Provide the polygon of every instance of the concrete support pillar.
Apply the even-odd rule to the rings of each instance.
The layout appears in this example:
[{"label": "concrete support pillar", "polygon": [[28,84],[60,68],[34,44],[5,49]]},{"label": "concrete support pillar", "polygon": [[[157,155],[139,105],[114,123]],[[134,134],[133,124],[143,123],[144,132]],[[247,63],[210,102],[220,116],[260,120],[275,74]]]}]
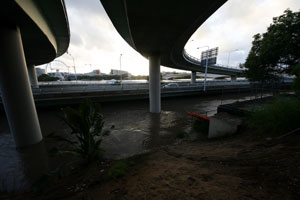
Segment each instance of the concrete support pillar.
[{"label": "concrete support pillar", "polygon": [[31,64],[29,64],[28,66],[27,64],[28,72],[28,73],[30,81],[32,88],[39,88],[37,76],[35,66]]},{"label": "concrete support pillar", "polygon": [[17,147],[23,147],[40,142],[42,140],[42,136],[31,89],[24,55],[22,42],[19,27],[1,27],[0,32],[0,88],[2,95],[2,99],[9,124],[10,130],[15,140]]},{"label": "concrete support pillar", "polygon": [[231,77],[231,81],[236,81],[237,80],[237,76],[232,75]]},{"label": "concrete support pillar", "polygon": [[160,75],[160,57],[158,56],[150,56],[149,59],[149,90],[150,108],[150,112],[153,113],[160,113],[161,109],[161,94]]},{"label": "concrete support pillar", "polygon": [[191,73],[191,84],[195,84],[196,82],[196,73],[197,72],[193,71]]}]

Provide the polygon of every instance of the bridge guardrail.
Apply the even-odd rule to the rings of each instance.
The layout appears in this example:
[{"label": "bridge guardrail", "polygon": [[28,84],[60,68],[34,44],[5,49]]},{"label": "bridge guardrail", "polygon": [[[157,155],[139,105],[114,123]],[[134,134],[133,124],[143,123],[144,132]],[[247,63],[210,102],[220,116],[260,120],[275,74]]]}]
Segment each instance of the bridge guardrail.
[{"label": "bridge guardrail", "polygon": [[[144,90],[148,89],[148,84],[144,84],[140,85],[140,84],[133,85],[129,84],[129,85],[122,84],[120,85],[100,85],[94,86],[96,85],[77,86],[75,85],[71,87],[64,87],[64,85],[57,87],[34,88],[32,88],[32,91],[34,95],[50,94],[58,94],[77,93],[86,92],[117,91]],[[216,81],[212,82],[207,82],[207,86],[209,87],[232,86],[236,86],[240,85],[241,86],[249,85],[251,84],[247,81],[234,81],[236,82],[228,81]],[[189,83],[185,83],[183,84],[179,84],[179,88],[173,88],[173,89],[178,90],[184,90],[203,89],[203,83],[199,83],[193,84]],[[172,90],[172,88],[162,88],[163,91],[168,90]],[[163,87],[163,83],[161,86]]]},{"label": "bridge guardrail", "polygon": [[[34,95],[52,94],[64,94],[73,93],[92,92],[96,92],[123,91],[138,91],[147,90],[148,88],[148,84],[127,85],[123,84],[121,85],[91,85],[67,87],[62,86],[58,87],[40,88],[32,88],[32,91]],[[245,81],[215,81],[207,82],[208,90],[211,88],[232,87],[242,86],[240,87],[248,86],[252,84],[254,84],[248,81],[244,80]],[[187,90],[199,90],[203,89],[203,83],[198,83],[194,84],[188,83],[182,83],[184,84],[179,84],[179,88],[162,88],[162,91],[171,91],[176,90],[174,91]],[[291,81],[285,81],[287,82],[282,82],[282,84],[291,84]]]},{"label": "bridge guardrail", "polygon": [[[245,70],[235,68],[222,65],[218,65],[220,64],[216,65],[209,65],[208,68],[220,70],[225,70],[238,73],[241,73]],[[187,61],[199,66],[203,66],[202,65],[201,59],[195,57],[187,53],[187,52],[184,48],[182,55],[183,53],[183,56]]]}]

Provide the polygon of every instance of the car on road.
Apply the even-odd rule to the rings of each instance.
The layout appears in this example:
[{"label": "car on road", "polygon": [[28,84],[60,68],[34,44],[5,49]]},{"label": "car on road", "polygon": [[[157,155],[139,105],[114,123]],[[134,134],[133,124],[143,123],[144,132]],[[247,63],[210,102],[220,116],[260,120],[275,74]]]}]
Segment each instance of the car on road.
[{"label": "car on road", "polygon": [[65,80],[69,81],[76,80],[77,80],[75,75],[74,74],[70,74],[66,76]]},{"label": "car on road", "polygon": [[114,79],[113,79],[106,81],[110,84],[114,84],[118,83],[118,81]]},{"label": "car on road", "polygon": [[163,88],[179,88],[179,85],[176,83],[171,83],[164,85]]}]

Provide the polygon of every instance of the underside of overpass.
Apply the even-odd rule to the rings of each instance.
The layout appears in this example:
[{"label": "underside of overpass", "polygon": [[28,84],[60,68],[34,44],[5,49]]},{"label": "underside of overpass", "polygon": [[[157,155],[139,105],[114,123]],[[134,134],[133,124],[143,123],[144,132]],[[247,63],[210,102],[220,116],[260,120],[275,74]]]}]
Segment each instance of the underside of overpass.
[{"label": "underside of overpass", "polygon": [[[160,55],[161,65],[172,68],[192,71],[203,72],[205,71],[205,67],[194,61],[187,60],[184,55],[184,47],[191,36],[214,12],[224,4],[228,0],[199,0],[179,1],[175,2],[170,0],[156,0],[146,1],[132,0],[128,1],[118,0],[113,1],[107,0],[101,0],[104,7],[113,24],[122,37],[126,40],[128,44],[142,55],[147,58],[152,55]],[[217,68],[211,67],[207,69],[209,73],[227,75],[235,75],[240,73],[240,70],[233,70],[226,68]]]},{"label": "underside of overpass", "polygon": [[[34,76],[33,66],[47,63],[66,52],[70,41],[69,25],[64,0],[53,0],[49,1],[41,0],[5,0],[0,2],[0,15],[1,19],[0,38],[0,87],[2,95],[2,99],[10,128],[16,142],[17,147],[23,147],[40,142],[42,137],[28,76]],[[226,0],[191,0],[187,1],[155,0],[148,1],[132,0],[101,0],[103,5],[114,25],[123,38],[136,50],[149,60],[149,70],[150,78],[149,83],[150,111],[154,113],[160,113],[160,65],[179,69],[204,72],[204,67],[188,61],[183,55],[184,46],[190,37],[204,21],[226,2]],[[230,75],[235,75],[237,72],[209,67],[207,73],[216,73]]]},{"label": "underside of overpass", "polygon": [[[190,0],[186,1],[158,0],[145,1],[135,0],[117,0],[113,1],[109,0],[100,0],[112,22],[116,29],[128,44],[142,55],[149,59],[149,82],[150,112],[156,113],[160,113],[160,90],[159,79],[160,65],[168,67],[196,72],[205,72],[205,67],[193,60],[189,60],[185,54],[184,47],[191,36],[214,12],[224,4],[228,0]],[[241,73],[241,70],[236,70],[220,67],[213,66],[207,68],[207,73],[221,74],[235,76]]]},{"label": "underside of overpass", "polygon": [[9,124],[11,133],[14,137],[17,147],[25,147],[42,141],[42,136],[30,85],[29,76],[35,77],[35,70],[34,66],[47,63],[66,52],[69,45],[70,38],[69,27],[64,0],[53,0],[49,1],[39,0],[3,0],[0,4],[0,15],[1,19],[0,36],[0,88],[5,111]]}]

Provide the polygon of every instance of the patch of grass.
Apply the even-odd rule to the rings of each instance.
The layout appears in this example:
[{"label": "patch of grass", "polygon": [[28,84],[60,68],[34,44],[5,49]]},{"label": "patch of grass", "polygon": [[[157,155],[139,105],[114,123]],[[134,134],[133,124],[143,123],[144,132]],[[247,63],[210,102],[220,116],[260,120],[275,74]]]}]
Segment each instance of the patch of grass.
[{"label": "patch of grass", "polygon": [[130,161],[126,159],[124,160],[120,160],[116,162],[116,163],[112,165],[108,171],[108,176],[111,178],[115,179],[125,176],[129,169],[129,167],[135,164],[133,161]]},{"label": "patch of grass", "polygon": [[32,187],[32,191],[37,195],[42,195],[47,189],[51,188],[52,185],[55,185],[55,182],[57,182],[59,178],[60,179],[65,176],[65,171],[67,170],[63,168],[67,166],[60,166],[42,175],[33,183]]},{"label": "patch of grass", "polygon": [[267,105],[264,109],[256,111],[248,118],[247,123],[249,128],[257,133],[273,135],[271,134],[281,134],[286,133],[300,127],[300,99],[290,99],[282,98],[276,100],[271,104]]},{"label": "patch of grass", "polygon": [[114,178],[112,179],[117,179],[122,177],[126,175],[129,171],[131,169],[135,166],[139,165],[146,161],[148,159],[148,155],[151,153],[149,151],[148,153],[136,155],[128,158],[116,161],[113,163],[111,163],[111,165],[108,170],[105,177],[106,177],[107,180]]}]

